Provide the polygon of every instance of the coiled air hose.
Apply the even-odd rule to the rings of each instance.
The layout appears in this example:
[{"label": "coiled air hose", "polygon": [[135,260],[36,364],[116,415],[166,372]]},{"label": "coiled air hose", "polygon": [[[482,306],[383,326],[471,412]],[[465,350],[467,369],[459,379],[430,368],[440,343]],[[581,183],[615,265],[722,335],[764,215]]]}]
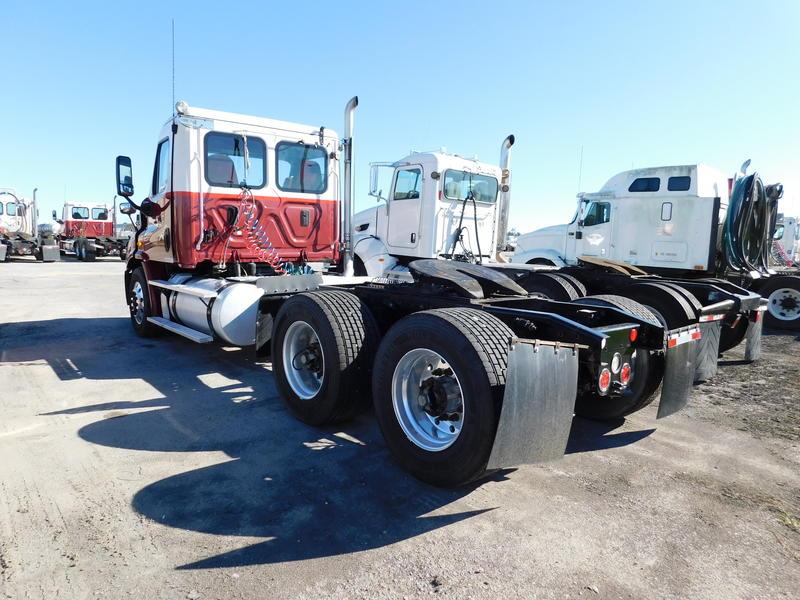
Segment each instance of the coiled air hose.
[{"label": "coiled air hose", "polygon": [[781,184],[765,186],[756,172],[735,181],[723,229],[723,243],[724,259],[727,267],[737,272],[750,272],[755,271],[764,274],[768,272],[772,238],[776,224],[778,201],[784,192]]}]

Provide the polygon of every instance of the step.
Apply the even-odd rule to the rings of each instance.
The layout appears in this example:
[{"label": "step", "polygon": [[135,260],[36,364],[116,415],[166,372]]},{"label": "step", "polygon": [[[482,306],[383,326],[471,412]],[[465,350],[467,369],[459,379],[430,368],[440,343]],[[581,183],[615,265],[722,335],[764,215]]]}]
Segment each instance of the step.
[{"label": "step", "polygon": [[161,280],[149,280],[149,285],[156,287],[205,299],[216,298],[218,294],[217,291],[201,289],[196,287],[183,285],[184,284],[176,284]]},{"label": "step", "polygon": [[209,335],[161,317],[147,317],[148,321],[167,330],[180,335],[197,343],[208,343],[213,341],[213,337]]}]

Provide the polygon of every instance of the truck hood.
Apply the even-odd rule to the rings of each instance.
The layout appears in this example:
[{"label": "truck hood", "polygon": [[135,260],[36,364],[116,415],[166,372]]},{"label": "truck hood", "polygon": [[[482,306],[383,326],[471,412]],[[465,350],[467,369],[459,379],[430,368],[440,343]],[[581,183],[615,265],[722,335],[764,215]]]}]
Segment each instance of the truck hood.
[{"label": "truck hood", "polygon": [[542,228],[526,234],[520,235],[517,240],[516,252],[522,252],[535,249],[551,249],[563,255],[565,244],[569,224],[562,224]]}]

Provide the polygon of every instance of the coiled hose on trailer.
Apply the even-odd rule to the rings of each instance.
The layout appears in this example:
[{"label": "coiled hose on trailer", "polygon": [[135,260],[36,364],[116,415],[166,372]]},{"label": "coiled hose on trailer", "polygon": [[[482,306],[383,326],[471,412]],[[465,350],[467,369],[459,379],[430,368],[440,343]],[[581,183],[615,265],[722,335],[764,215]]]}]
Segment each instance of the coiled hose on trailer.
[{"label": "coiled hose on trailer", "polygon": [[783,186],[779,184],[765,186],[757,173],[737,179],[734,185],[723,230],[723,250],[726,266],[736,271],[743,272],[757,271],[763,273],[768,271],[769,259],[773,235],[777,220],[778,201],[783,193]]}]

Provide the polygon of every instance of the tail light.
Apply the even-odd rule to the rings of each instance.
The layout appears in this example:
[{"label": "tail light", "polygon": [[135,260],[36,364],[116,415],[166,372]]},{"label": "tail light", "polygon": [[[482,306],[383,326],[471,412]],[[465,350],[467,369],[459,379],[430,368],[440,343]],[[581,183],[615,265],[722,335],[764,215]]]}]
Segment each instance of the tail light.
[{"label": "tail light", "polygon": [[630,330],[629,334],[629,338],[630,342],[635,342],[638,337],[638,329],[635,328]]},{"label": "tail light", "polygon": [[631,378],[632,371],[631,367],[629,363],[624,363],[621,369],[619,378],[621,383],[624,385],[626,385],[630,382]]},{"label": "tail light", "polygon": [[598,387],[601,393],[607,392],[610,386],[611,382],[611,371],[607,368],[603,368],[598,379]]}]

